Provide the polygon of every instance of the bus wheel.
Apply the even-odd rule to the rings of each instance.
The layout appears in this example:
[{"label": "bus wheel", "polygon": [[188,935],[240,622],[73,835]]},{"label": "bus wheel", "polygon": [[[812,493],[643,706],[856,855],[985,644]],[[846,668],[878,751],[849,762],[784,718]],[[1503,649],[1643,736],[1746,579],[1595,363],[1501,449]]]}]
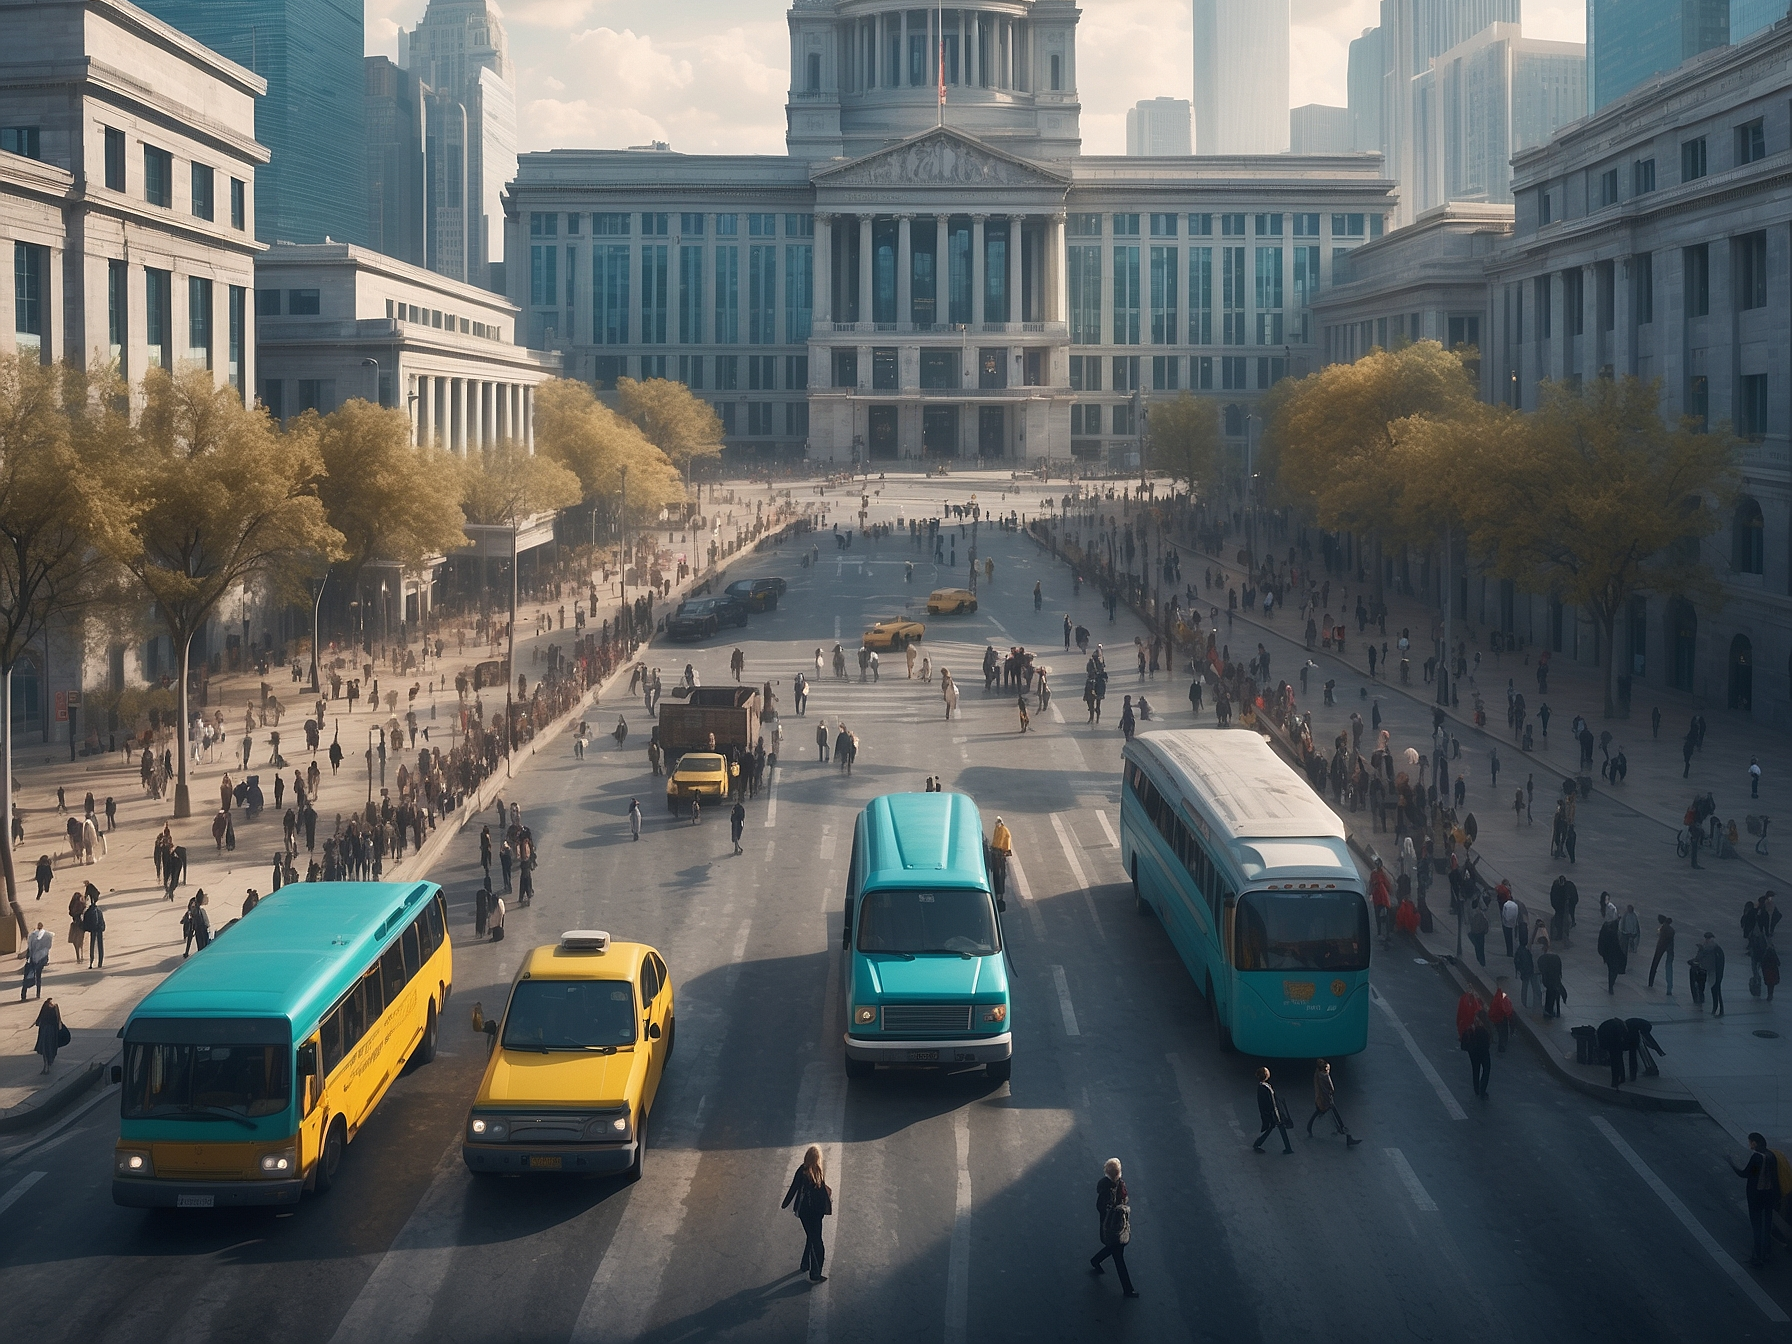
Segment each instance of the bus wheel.
[{"label": "bus wheel", "polygon": [[1135,854],[1131,866],[1131,881],[1135,904],[1135,912],[1141,916],[1150,913],[1151,908],[1143,896],[1138,877],[1138,860]]},{"label": "bus wheel", "polygon": [[1222,1019],[1217,1004],[1213,983],[1210,976],[1205,981],[1205,995],[1214,1033],[1216,1045],[1222,1053],[1232,1053],[1234,1048],[1230,1031]]},{"label": "bus wheel", "polygon": [[647,1145],[648,1114],[643,1112],[638,1128],[636,1143],[636,1150],[633,1162],[626,1172],[626,1179],[630,1182],[638,1182],[642,1174],[644,1155]]},{"label": "bus wheel", "polygon": [[850,1080],[860,1080],[872,1077],[876,1067],[871,1061],[855,1059],[849,1056],[845,1058],[845,1069],[846,1077]]},{"label": "bus wheel", "polygon": [[314,1171],[314,1191],[320,1195],[325,1194],[335,1186],[343,1153],[346,1146],[346,1127],[341,1117],[336,1117],[329,1125]]},{"label": "bus wheel", "polygon": [[998,1085],[1009,1082],[1011,1077],[1012,1057],[1002,1060],[989,1062],[986,1066],[986,1075],[991,1084]]},{"label": "bus wheel", "polygon": [[422,1038],[414,1057],[417,1064],[425,1065],[434,1061],[437,1052],[438,1036],[437,1018],[434,1005],[432,1002],[427,1011],[426,1024]]}]

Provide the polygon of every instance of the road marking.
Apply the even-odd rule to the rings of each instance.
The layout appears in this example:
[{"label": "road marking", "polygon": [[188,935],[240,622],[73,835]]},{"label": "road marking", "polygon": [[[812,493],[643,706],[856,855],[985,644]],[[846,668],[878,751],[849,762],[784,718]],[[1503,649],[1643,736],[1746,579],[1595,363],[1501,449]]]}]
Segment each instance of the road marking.
[{"label": "road marking", "polygon": [[1119,849],[1119,840],[1107,816],[1103,806],[1097,805],[1093,810],[1098,821],[1107,838],[1109,844],[1115,848]]},{"label": "road marking", "polygon": [[737,936],[731,960],[725,972],[726,991],[729,995],[733,995],[741,973],[752,926],[752,920],[748,919],[742,925]]},{"label": "road marking", "polygon": [[[837,642],[841,637],[841,618],[837,614],[834,620],[834,632],[833,637]],[[840,571],[837,568],[837,577]]]},{"label": "road marking", "polygon": [[1425,1189],[1414,1170],[1399,1148],[1390,1147],[1383,1150],[1396,1168],[1398,1175],[1420,1210],[1426,1212],[1438,1212],[1438,1206]]},{"label": "road marking", "polygon": [[[767,828],[774,826],[777,812],[777,802],[776,771],[772,775],[772,780],[768,790],[768,799],[763,826]],[[769,858],[769,843],[768,845],[767,857]]]},{"label": "road marking", "polygon": [[953,1118],[957,1161],[956,1210],[950,1245],[946,1299],[945,1344],[964,1344],[968,1325],[968,1273],[970,1222],[972,1198],[969,1164],[968,1108],[960,1107]]},{"label": "road marking", "polygon": [[645,1180],[631,1189],[629,1202],[596,1270],[573,1329],[570,1344],[596,1344],[600,1341],[635,1341],[645,1334],[648,1319],[659,1298],[665,1267],[672,1258],[701,1153],[694,1149],[662,1149],[650,1152]]},{"label": "road marking", "polygon": [[1054,699],[1048,707],[1053,718],[1057,723],[1062,724],[1066,722],[1059,706]]},{"label": "road marking", "polygon": [[991,617],[990,622],[994,627],[998,631],[1008,638],[1009,634],[1004,626],[998,621]]},{"label": "road marking", "polygon": [[28,1174],[0,1198],[0,1214],[4,1213],[20,1198],[49,1173],[42,1171],[36,1171]]},{"label": "road marking", "polygon": [[1631,1167],[1664,1203],[1694,1239],[1717,1264],[1762,1311],[1770,1322],[1785,1323],[1789,1317],[1733,1257],[1724,1250],[1672,1191],[1647,1165],[1627,1142],[1602,1115],[1588,1117]]},{"label": "road marking", "polygon": [[764,849],[763,854],[764,861],[769,864],[773,859],[775,852],[775,839],[773,840],[768,840]]},{"label": "road marking", "polygon": [[432,1305],[446,1283],[461,1239],[459,1235],[470,1179],[461,1162],[458,1137],[442,1153],[428,1188],[384,1255],[379,1260],[331,1337],[331,1344],[380,1344],[384,1341],[404,1342],[421,1337],[428,1323]]},{"label": "road marking", "polygon": [[56,1147],[84,1132],[80,1129],[71,1129],[66,1132],[40,1143],[30,1150],[35,1157]]},{"label": "road marking", "polygon": [[1070,833],[1062,814],[1053,813],[1051,819],[1063,852],[1100,937],[1105,941],[1107,936],[1089,889],[1088,879],[1075,853]]},{"label": "road marking", "polygon": [[1068,987],[1066,976],[1062,966],[1055,965],[1051,967],[1064,1026],[1067,1036],[1074,1037],[1080,1036],[1080,1031]]},{"label": "road marking", "polygon": [[1453,1120],[1466,1120],[1467,1115],[1431,1063],[1422,1052],[1416,1042],[1391,1006],[1375,988],[1371,985],[1371,999],[1385,1013],[1421,1072],[1429,1082]]},{"label": "road marking", "polygon": [[1045,937],[1045,933],[1042,916],[1038,906],[1031,898],[1030,887],[1019,861],[1011,856],[1008,863],[1010,873],[1017,893],[1030,919],[1031,926],[1035,937],[1043,941]]}]

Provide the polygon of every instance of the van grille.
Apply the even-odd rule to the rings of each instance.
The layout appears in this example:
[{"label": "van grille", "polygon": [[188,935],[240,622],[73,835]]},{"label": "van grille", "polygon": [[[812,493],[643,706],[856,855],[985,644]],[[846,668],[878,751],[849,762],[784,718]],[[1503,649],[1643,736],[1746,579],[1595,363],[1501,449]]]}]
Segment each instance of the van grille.
[{"label": "van grille", "polygon": [[897,1032],[969,1031],[971,1025],[972,1007],[967,1004],[887,1005],[882,1010],[883,1030]]}]

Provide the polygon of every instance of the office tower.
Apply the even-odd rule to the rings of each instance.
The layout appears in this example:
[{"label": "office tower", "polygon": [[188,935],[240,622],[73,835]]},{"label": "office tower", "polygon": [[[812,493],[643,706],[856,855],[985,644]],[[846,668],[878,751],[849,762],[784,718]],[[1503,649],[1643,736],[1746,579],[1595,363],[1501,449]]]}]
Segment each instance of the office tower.
[{"label": "office tower", "polygon": [[425,100],[429,91],[414,73],[403,70],[385,56],[365,57],[369,245],[378,252],[419,266],[426,262],[425,129]]},{"label": "office tower", "polygon": [[508,55],[507,38],[497,12],[486,0],[432,0],[414,31],[399,33],[399,64],[416,75],[437,97],[458,104],[459,114],[442,105],[431,112],[429,134],[435,136],[438,121],[445,139],[431,152],[432,252],[429,269],[488,288],[493,284],[492,266],[503,262],[501,191],[516,173],[517,132],[513,67]]},{"label": "office tower", "polygon": [[1289,0],[1194,0],[1194,103],[1196,148],[1200,155],[1285,153],[1289,147]]},{"label": "office tower", "polygon": [[1731,0],[1730,9],[1729,36],[1732,43],[1738,43],[1788,17],[1788,0]]},{"label": "office tower", "polygon": [[256,139],[268,148],[273,158],[256,176],[255,233],[260,241],[322,242],[326,237],[362,245],[368,241],[365,138],[364,24],[361,7],[318,0],[140,0],[144,9],[224,56],[259,73],[268,81],[268,92],[255,106]]},{"label": "office tower", "polygon": [[1701,52],[1730,43],[1730,0],[1587,0],[1587,34],[1589,69],[1589,110],[1597,110],[1657,75],[1672,69]]},{"label": "office tower", "polygon": [[1154,155],[1187,155],[1192,153],[1191,126],[1191,103],[1187,100],[1160,97],[1155,99],[1141,101],[1127,113],[1127,154],[1131,156]]},{"label": "office tower", "polygon": [[1386,61],[1382,28],[1374,26],[1349,44],[1347,95],[1351,147],[1358,151],[1387,153],[1388,146],[1384,121],[1384,93]]},{"label": "office tower", "polygon": [[1309,104],[1290,111],[1290,151],[1296,154],[1346,153],[1353,149],[1349,108],[1315,104]]}]

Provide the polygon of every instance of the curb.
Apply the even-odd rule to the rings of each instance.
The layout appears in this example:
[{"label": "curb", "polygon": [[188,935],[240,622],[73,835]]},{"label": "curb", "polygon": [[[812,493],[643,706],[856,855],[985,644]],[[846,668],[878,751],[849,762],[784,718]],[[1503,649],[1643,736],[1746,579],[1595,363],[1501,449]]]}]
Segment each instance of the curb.
[{"label": "curb", "polygon": [[38,1090],[16,1105],[0,1110],[0,1133],[13,1133],[35,1129],[67,1108],[104,1076],[106,1068],[119,1056],[115,1052],[93,1058],[77,1070]]}]

